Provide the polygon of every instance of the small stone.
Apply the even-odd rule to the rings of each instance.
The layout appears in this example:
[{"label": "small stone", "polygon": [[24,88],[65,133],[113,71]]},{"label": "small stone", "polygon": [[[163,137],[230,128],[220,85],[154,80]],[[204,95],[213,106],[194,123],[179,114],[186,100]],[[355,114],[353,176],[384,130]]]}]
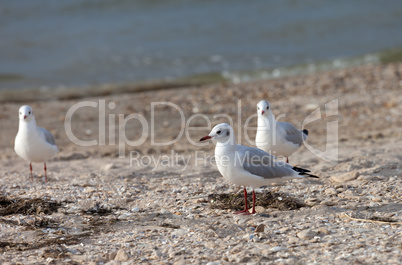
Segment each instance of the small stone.
[{"label": "small stone", "polygon": [[256,205],[255,210],[257,214],[265,213],[266,211],[267,210],[263,207],[261,206],[257,206]]},{"label": "small stone", "polygon": [[320,203],[320,204],[328,206],[333,206],[337,204],[335,201],[327,200],[323,201]]},{"label": "small stone", "polygon": [[319,234],[327,235],[331,233],[330,232],[327,228],[319,228],[318,231]]},{"label": "small stone", "polygon": [[151,257],[154,259],[158,259],[162,257],[164,255],[162,253],[158,251],[154,251]]},{"label": "small stone", "polygon": [[217,246],[216,245],[214,242],[210,241],[209,241],[205,243],[205,247],[212,249],[213,249]]},{"label": "small stone", "polygon": [[118,265],[121,263],[119,261],[113,260],[108,262],[104,265]]},{"label": "small stone", "polygon": [[362,175],[358,177],[358,180],[365,181],[375,181],[379,179],[375,176],[369,175]]},{"label": "small stone", "polygon": [[325,194],[328,195],[332,196],[330,195],[336,195],[337,194],[337,190],[336,192],[335,188],[329,187],[331,188],[328,188],[325,190]]},{"label": "small stone", "polygon": [[299,238],[293,236],[289,236],[291,237],[288,237],[288,243],[291,244],[298,243],[299,242]]},{"label": "small stone", "polygon": [[309,240],[313,238],[317,235],[317,233],[311,230],[305,230],[298,232],[297,235],[298,238],[306,240]]},{"label": "small stone", "polygon": [[74,261],[82,264],[87,263],[88,259],[88,256],[84,255],[71,255],[70,257],[72,261]]},{"label": "small stone", "polygon": [[116,261],[118,261],[123,262],[128,260],[129,258],[128,254],[122,249],[118,250],[114,259]]},{"label": "small stone", "polygon": [[273,247],[269,250],[273,252],[278,252],[283,250],[287,250],[288,249],[283,247],[277,246]]},{"label": "small stone", "polygon": [[170,211],[166,209],[162,208],[160,211],[161,214],[170,214]]},{"label": "small stone", "polygon": [[316,199],[318,198],[311,197],[313,198],[308,198],[304,201],[307,206],[311,206],[318,205],[316,204],[320,202]]},{"label": "small stone", "polygon": [[256,227],[255,232],[264,232],[265,228],[265,225],[264,224],[260,224]]},{"label": "small stone", "polygon": [[139,212],[140,210],[140,208],[139,207],[135,207],[130,211],[135,212]]},{"label": "small stone", "polygon": [[322,239],[318,236],[315,236],[312,240],[309,241],[315,243],[322,241],[320,240]]},{"label": "small stone", "polygon": [[318,104],[310,103],[308,104],[307,104],[304,106],[306,110],[311,110],[309,111],[314,110],[315,110],[319,108],[320,106]]},{"label": "small stone", "polygon": [[108,254],[108,260],[114,260],[115,256],[116,258],[117,251],[114,251]]},{"label": "small stone", "polygon": [[101,168],[103,169],[101,170],[108,171],[111,169],[117,168],[116,167],[113,163],[109,163],[105,165]]},{"label": "small stone", "polygon": [[336,188],[337,193],[340,193],[344,191],[344,188]]},{"label": "small stone", "polygon": [[341,175],[336,176],[332,176],[331,179],[335,182],[344,182],[353,180],[360,176],[358,171],[350,171],[352,172],[348,172]]},{"label": "small stone", "polygon": [[95,192],[95,188],[91,187],[87,187],[82,191],[85,193],[91,193]]},{"label": "small stone", "polygon": [[254,237],[254,235],[252,234],[246,234],[242,237],[244,240],[248,240],[246,241],[253,239]]},{"label": "small stone", "polygon": [[173,263],[173,265],[184,265],[188,264],[188,261],[186,259],[182,258],[183,259],[178,260]]},{"label": "small stone", "polygon": [[128,220],[126,219],[130,218],[131,214],[127,212],[125,213],[124,213],[118,216],[117,218],[120,220]]},{"label": "small stone", "polygon": [[317,198],[311,197],[309,198],[308,198],[304,201],[307,202],[313,202],[317,201]]},{"label": "small stone", "polygon": [[251,257],[245,256],[239,256],[234,259],[236,263],[248,263],[251,259]]}]

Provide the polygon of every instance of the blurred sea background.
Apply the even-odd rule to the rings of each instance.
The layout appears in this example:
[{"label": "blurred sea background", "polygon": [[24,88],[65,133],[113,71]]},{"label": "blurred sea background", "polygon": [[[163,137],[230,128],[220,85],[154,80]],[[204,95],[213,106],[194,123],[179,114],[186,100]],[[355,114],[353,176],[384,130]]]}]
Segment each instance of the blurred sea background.
[{"label": "blurred sea background", "polygon": [[256,79],[271,78],[353,66],[368,63],[376,63],[401,60],[402,56],[402,1],[398,0],[343,0],[333,1],[311,0],[300,1],[292,0],[271,1],[263,0],[246,1],[240,0],[59,0],[19,0],[15,1],[0,1],[0,91],[5,99],[13,99],[12,92],[23,91],[58,92],[85,90],[94,92],[93,88],[108,85],[109,90],[118,89],[119,85],[142,86],[152,89],[153,85],[161,89],[168,86],[223,81],[241,82]]}]

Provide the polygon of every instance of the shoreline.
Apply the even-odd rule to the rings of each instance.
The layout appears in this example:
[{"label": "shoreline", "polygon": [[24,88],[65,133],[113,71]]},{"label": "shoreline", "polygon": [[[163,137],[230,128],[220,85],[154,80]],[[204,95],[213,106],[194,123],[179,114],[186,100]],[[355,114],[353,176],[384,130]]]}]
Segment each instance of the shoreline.
[{"label": "shoreline", "polygon": [[[261,81],[266,81],[296,76],[318,75],[322,73],[356,68],[367,65],[377,65],[400,62],[402,59],[402,48],[394,48],[359,56],[347,58],[339,58],[328,61],[315,62],[307,64],[292,65],[285,67],[278,67],[270,69],[264,69],[249,71],[225,71],[218,73],[206,73],[187,76],[170,80],[153,80],[136,83],[135,82],[119,83],[107,83],[95,85],[79,86],[66,86],[62,85],[51,87],[45,86],[38,88],[0,89],[0,102],[19,102],[75,99],[102,96],[107,96],[128,93],[136,93],[148,91],[155,91],[172,89],[190,87],[198,87],[222,83],[236,84],[243,83]],[[15,75],[4,74],[6,80]]]}]

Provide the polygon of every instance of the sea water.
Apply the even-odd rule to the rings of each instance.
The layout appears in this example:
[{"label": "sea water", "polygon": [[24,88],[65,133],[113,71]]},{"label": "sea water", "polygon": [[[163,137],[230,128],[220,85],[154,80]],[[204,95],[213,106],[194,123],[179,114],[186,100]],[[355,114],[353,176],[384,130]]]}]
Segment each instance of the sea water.
[{"label": "sea water", "polygon": [[[156,80],[172,80],[191,76],[216,74],[236,81],[236,73],[257,71],[261,78],[275,76],[288,67],[295,65],[310,65],[306,70],[314,70],[313,62],[328,61],[335,65],[342,58],[348,58],[402,46],[402,0],[377,1],[373,0],[339,1],[307,0],[303,1],[287,0],[274,1],[262,0],[245,1],[241,0],[69,0],[19,0],[14,1],[0,1],[0,90],[35,88],[83,87],[108,83],[138,83]],[[263,69],[273,69],[270,73]]]}]

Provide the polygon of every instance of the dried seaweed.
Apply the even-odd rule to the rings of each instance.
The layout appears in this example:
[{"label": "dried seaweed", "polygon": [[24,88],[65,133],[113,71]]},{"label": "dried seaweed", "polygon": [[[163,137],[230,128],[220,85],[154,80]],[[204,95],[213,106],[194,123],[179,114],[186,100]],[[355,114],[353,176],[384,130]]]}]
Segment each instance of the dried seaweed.
[{"label": "dried seaweed", "polygon": [[8,197],[0,196],[0,216],[4,216],[8,215],[17,214],[29,215],[34,214],[44,214],[48,215],[53,213],[57,211],[61,204],[57,202],[45,200],[40,198],[26,199],[28,198],[10,199],[6,198]]},{"label": "dried seaweed", "polygon": [[167,223],[163,223],[159,226],[162,227],[175,229],[179,229],[180,227],[179,225],[175,225]]},{"label": "dried seaweed", "polygon": [[10,249],[21,251],[36,249],[37,249],[54,245],[72,245],[80,243],[82,239],[88,237],[91,233],[86,232],[88,233],[84,233],[72,235],[58,236],[60,237],[51,238],[43,237],[38,239],[35,243],[19,242],[14,242],[0,241],[0,251],[2,251],[1,249],[11,250]]},{"label": "dried seaweed", "polygon": [[[282,193],[276,193],[264,190],[266,191],[260,193],[256,193],[256,206],[261,206],[265,208],[274,208],[282,211],[299,209],[299,208],[307,206],[304,203],[296,199]],[[240,210],[244,208],[244,196],[242,191],[234,194],[222,193],[224,194],[209,194],[208,199],[210,208],[215,209],[220,209],[225,210],[229,209],[234,210]],[[252,195],[253,194],[249,193],[247,198],[249,203],[252,202]]]}]

